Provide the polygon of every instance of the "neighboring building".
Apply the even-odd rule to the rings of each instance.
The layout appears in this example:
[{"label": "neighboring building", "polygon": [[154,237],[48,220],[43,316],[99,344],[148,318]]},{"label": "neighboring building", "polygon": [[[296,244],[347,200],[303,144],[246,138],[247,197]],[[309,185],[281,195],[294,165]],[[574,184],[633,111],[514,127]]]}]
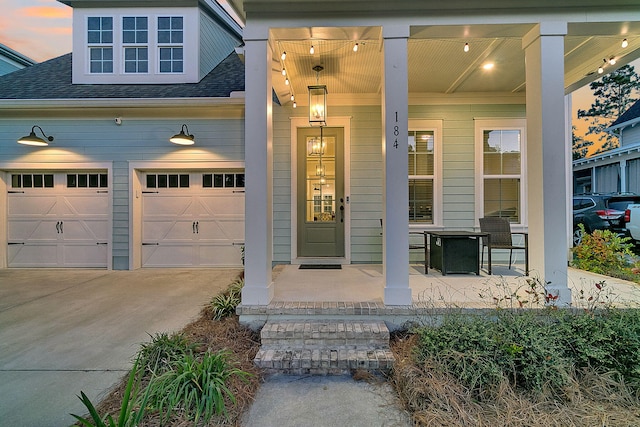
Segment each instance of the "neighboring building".
[{"label": "neighboring building", "polygon": [[620,147],[586,158],[573,161],[574,194],[594,192],[604,193],[617,192],[628,192],[640,194],[640,126],[636,126],[640,123],[640,101],[637,101],[624,113],[605,131],[614,132],[618,135]]},{"label": "neighboring building", "polygon": [[0,43],[0,76],[4,75],[9,73],[32,65],[36,63],[35,61],[4,45]]},{"label": "neighboring building", "polygon": [[[448,1],[400,0],[393,2],[354,0],[331,2],[260,0],[229,1],[246,23],[242,32],[243,50],[236,55],[241,33],[212,0],[124,1],[66,0],[74,9],[73,53],[0,79],[0,194],[9,210],[0,214],[8,232],[0,231],[0,266],[86,265],[120,269],[158,266],[240,265],[241,245],[245,248],[245,283],[242,299],[244,305],[265,305],[273,299],[272,270],[273,263],[383,263],[386,305],[411,304],[408,282],[408,231],[443,229],[475,230],[480,217],[495,215],[509,218],[514,229],[530,231],[531,266],[563,303],[570,300],[567,277],[568,220],[558,213],[568,212],[570,121],[565,95],[591,81],[604,55],[626,64],[640,55],[640,13],[634,0],[585,1]],[[56,138],[49,147],[33,149],[15,143],[36,124]],[[195,136],[195,146],[172,146],[167,140],[185,125]],[[327,105],[309,109],[309,87],[327,85]]]}]

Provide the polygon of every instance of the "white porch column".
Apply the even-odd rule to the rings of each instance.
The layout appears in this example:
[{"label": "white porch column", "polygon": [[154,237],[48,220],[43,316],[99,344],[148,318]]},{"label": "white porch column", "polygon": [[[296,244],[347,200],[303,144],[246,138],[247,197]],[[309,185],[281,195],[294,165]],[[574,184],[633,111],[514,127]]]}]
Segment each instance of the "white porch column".
[{"label": "white porch column", "polygon": [[627,163],[626,159],[624,159],[619,162],[620,170],[620,192],[624,193],[628,191],[627,188]]},{"label": "white porch column", "polygon": [[383,273],[385,282],[384,303],[388,305],[411,305],[411,291],[409,287],[408,226],[408,162],[407,157],[408,135],[408,46],[409,26],[385,27],[383,29],[384,51],[382,106],[383,134],[382,148],[384,168],[383,213]]},{"label": "white porch column", "polygon": [[271,51],[268,45],[268,33],[262,34],[252,38],[251,29],[245,29],[245,35],[250,34],[245,40],[245,284],[242,291],[242,305],[267,305],[273,297],[272,270],[272,216],[273,171],[272,150],[272,114]]},{"label": "white porch column", "polygon": [[532,273],[547,283],[548,292],[557,297],[554,303],[558,305],[567,305],[571,303],[571,292],[568,287],[567,268],[567,220],[562,211],[567,206],[566,170],[567,166],[565,140],[564,65],[564,37],[567,33],[567,22],[541,22],[523,38],[526,62],[527,155],[528,202],[530,261]]}]

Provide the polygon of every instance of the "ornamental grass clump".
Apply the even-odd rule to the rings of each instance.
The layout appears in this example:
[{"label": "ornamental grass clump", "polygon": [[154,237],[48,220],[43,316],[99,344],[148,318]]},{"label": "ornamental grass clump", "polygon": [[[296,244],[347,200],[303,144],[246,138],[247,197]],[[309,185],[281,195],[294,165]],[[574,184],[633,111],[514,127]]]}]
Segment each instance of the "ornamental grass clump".
[{"label": "ornamental grass clump", "polygon": [[229,360],[229,353],[225,350],[213,352],[207,352],[199,358],[189,354],[185,355],[182,360],[175,363],[174,368],[157,377],[153,377],[147,386],[149,391],[149,405],[155,410],[159,411],[162,420],[168,420],[173,412],[179,412],[185,417],[193,421],[196,426],[200,421],[206,423],[215,415],[226,415],[226,403],[235,404],[236,400],[234,395],[226,384],[233,376],[245,380],[250,374],[239,369]]}]

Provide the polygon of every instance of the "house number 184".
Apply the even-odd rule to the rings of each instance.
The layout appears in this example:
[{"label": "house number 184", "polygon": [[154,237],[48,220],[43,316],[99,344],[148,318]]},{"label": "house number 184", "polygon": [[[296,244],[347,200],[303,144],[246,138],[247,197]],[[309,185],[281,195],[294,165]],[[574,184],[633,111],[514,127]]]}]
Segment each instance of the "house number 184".
[{"label": "house number 184", "polygon": [[[398,149],[399,144],[398,143],[399,130],[399,126],[396,124],[394,127],[394,132],[395,140],[393,145],[395,149]],[[396,110],[395,115],[395,122],[398,123],[398,113]]]}]

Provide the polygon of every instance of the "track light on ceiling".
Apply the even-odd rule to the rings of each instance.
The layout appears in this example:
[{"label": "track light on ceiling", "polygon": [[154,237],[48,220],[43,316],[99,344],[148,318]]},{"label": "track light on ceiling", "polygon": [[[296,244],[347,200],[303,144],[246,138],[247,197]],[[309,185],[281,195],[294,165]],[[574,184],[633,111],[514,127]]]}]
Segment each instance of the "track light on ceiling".
[{"label": "track light on ceiling", "polygon": [[180,133],[173,136],[169,139],[172,143],[180,145],[193,145],[195,142],[195,138],[193,134],[189,134],[188,128],[186,124],[183,124]]},{"label": "track light on ceiling", "polygon": [[[17,142],[24,145],[35,146],[48,146],[48,143],[54,140],[54,136],[47,136],[43,131],[41,127],[37,125],[34,125],[29,135],[21,137]],[[39,129],[42,134],[46,139],[46,140],[39,137],[35,134],[35,128]]]},{"label": "track light on ceiling", "polygon": [[314,54],[315,53],[315,49],[313,44],[312,44],[309,51],[310,54]]},{"label": "track light on ceiling", "polygon": [[628,46],[628,41],[626,38],[622,40],[621,47],[623,48],[627,48]]},{"label": "track light on ceiling", "polygon": [[465,43],[464,48],[463,47],[464,52],[469,52],[470,48],[468,43]]}]

